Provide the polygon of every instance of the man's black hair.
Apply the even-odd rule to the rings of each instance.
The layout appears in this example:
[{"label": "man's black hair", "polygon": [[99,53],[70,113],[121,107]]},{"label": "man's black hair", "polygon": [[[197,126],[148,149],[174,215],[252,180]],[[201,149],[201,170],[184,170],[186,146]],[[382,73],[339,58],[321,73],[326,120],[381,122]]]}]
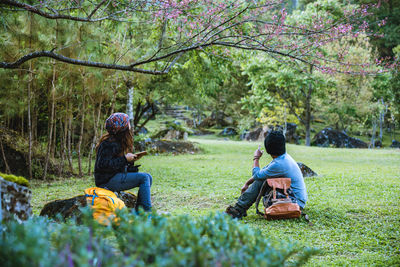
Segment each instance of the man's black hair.
[{"label": "man's black hair", "polygon": [[285,145],[286,141],[284,135],[279,131],[272,131],[265,137],[264,144],[267,153],[271,155],[274,155],[279,156],[285,153],[286,151]]}]

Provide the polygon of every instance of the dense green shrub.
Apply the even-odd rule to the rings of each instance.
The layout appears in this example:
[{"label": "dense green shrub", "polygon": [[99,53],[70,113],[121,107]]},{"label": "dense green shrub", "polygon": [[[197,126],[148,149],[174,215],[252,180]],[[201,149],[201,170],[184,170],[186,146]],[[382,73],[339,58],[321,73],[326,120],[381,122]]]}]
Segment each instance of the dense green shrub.
[{"label": "dense green shrub", "polygon": [[3,226],[0,242],[0,261],[4,267],[10,266],[39,266],[43,267],[64,266],[95,266],[100,262],[106,266],[118,266],[115,262],[112,247],[103,240],[103,235],[93,235],[93,227],[73,224],[72,222],[61,224],[55,223],[42,217],[35,217],[21,224],[15,221],[9,222]]},{"label": "dense green shrub", "polygon": [[20,185],[27,186],[28,188],[29,184],[29,183],[27,179],[21,176],[16,176],[12,174],[5,174],[0,172],[0,177],[1,177],[6,180],[12,182],[16,183]]},{"label": "dense green shrub", "polygon": [[71,222],[60,224],[41,218],[34,218],[22,224],[11,222],[5,225],[0,239],[0,261],[3,266],[257,266],[275,266],[292,265],[297,266],[307,261],[317,251],[313,249],[300,248],[296,245],[287,243],[273,244],[258,231],[253,230],[249,227],[231,219],[225,215],[219,214],[193,218],[188,216],[164,217],[154,214],[136,215],[125,212],[119,214],[121,218],[118,225],[105,227],[92,220],[88,211],[86,210],[82,226]]},{"label": "dense green shrub", "polygon": [[121,216],[121,224],[114,229],[121,252],[132,259],[138,264],[144,266],[150,264],[157,266],[277,266],[283,266],[290,257],[296,254],[297,258],[293,262],[294,266],[304,262],[317,251],[311,249],[299,249],[296,245],[284,243],[280,244],[272,244],[270,240],[263,236],[262,233],[231,219],[223,213],[196,218],[183,215],[169,218],[154,216],[150,220],[145,217],[138,217],[130,224],[131,216]]}]

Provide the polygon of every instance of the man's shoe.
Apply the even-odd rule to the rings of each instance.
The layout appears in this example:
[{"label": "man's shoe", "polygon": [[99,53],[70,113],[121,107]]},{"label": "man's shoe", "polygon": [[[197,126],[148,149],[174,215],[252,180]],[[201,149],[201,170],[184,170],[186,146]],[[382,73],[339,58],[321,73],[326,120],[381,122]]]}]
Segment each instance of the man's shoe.
[{"label": "man's shoe", "polygon": [[230,216],[233,218],[241,219],[242,217],[247,216],[247,215],[246,211],[243,212],[236,207],[232,206],[228,206],[225,212]]}]

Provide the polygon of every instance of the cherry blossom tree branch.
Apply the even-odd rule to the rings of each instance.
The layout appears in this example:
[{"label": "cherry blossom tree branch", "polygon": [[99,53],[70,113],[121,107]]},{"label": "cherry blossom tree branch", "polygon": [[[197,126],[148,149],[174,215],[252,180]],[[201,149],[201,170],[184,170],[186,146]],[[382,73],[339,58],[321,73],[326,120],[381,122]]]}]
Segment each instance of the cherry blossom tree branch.
[{"label": "cherry blossom tree branch", "polygon": [[[0,8],[8,7],[21,9],[48,19],[65,19],[83,23],[110,20],[122,21],[126,26],[126,31],[133,32],[140,38],[146,34],[160,31],[159,37],[150,37],[150,41],[133,40],[134,48],[131,44],[121,45],[124,52],[112,63],[68,57],[50,50],[32,52],[22,56],[7,56],[15,61],[0,63],[0,68],[13,69],[20,67],[23,63],[36,58],[46,57],[70,64],[145,73],[158,75],[167,73],[186,52],[200,50],[212,47],[221,47],[264,52],[279,61],[302,63],[325,72],[356,73],[361,69],[360,73],[369,74],[361,68],[374,66],[341,61],[346,52],[345,47],[336,55],[323,55],[318,52],[329,44],[348,38],[354,38],[359,34],[370,34],[364,19],[370,13],[365,6],[356,10],[344,11],[344,15],[337,20],[316,16],[310,24],[286,20],[287,13],[282,4],[283,0],[267,0],[263,2],[239,0],[214,1],[210,0],[137,0],[116,1],[106,0],[85,2],[85,0],[76,1],[58,0],[40,1],[40,4],[32,5],[16,0],[0,0]],[[84,57],[85,39],[75,46],[83,48],[76,57]],[[107,28],[108,23],[96,23],[95,26]],[[125,64],[116,64],[122,60]],[[107,47],[113,48],[111,42]],[[119,45],[114,49],[121,49]]]}]

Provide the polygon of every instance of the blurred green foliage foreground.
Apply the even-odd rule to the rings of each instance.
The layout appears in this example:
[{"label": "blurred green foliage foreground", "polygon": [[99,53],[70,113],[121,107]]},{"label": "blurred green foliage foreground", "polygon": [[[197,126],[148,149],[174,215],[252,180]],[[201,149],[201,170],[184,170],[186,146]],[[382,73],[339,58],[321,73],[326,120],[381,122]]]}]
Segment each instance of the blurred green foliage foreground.
[{"label": "blurred green foliage foreground", "polygon": [[221,213],[198,217],[183,215],[164,217],[154,213],[137,215],[126,212],[119,212],[120,220],[119,225],[105,227],[92,220],[90,210],[85,210],[83,218],[83,223],[78,225],[72,221],[64,223],[52,222],[45,218],[35,217],[22,224],[10,222],[3,226],[0,242],[0,261],[3,267],[12,266],[150,266],[298,266],[305,262],[314,254],[319,252],[314,249],[301,247],[297,244],[272,242],[258,231],[236,221]]}]

